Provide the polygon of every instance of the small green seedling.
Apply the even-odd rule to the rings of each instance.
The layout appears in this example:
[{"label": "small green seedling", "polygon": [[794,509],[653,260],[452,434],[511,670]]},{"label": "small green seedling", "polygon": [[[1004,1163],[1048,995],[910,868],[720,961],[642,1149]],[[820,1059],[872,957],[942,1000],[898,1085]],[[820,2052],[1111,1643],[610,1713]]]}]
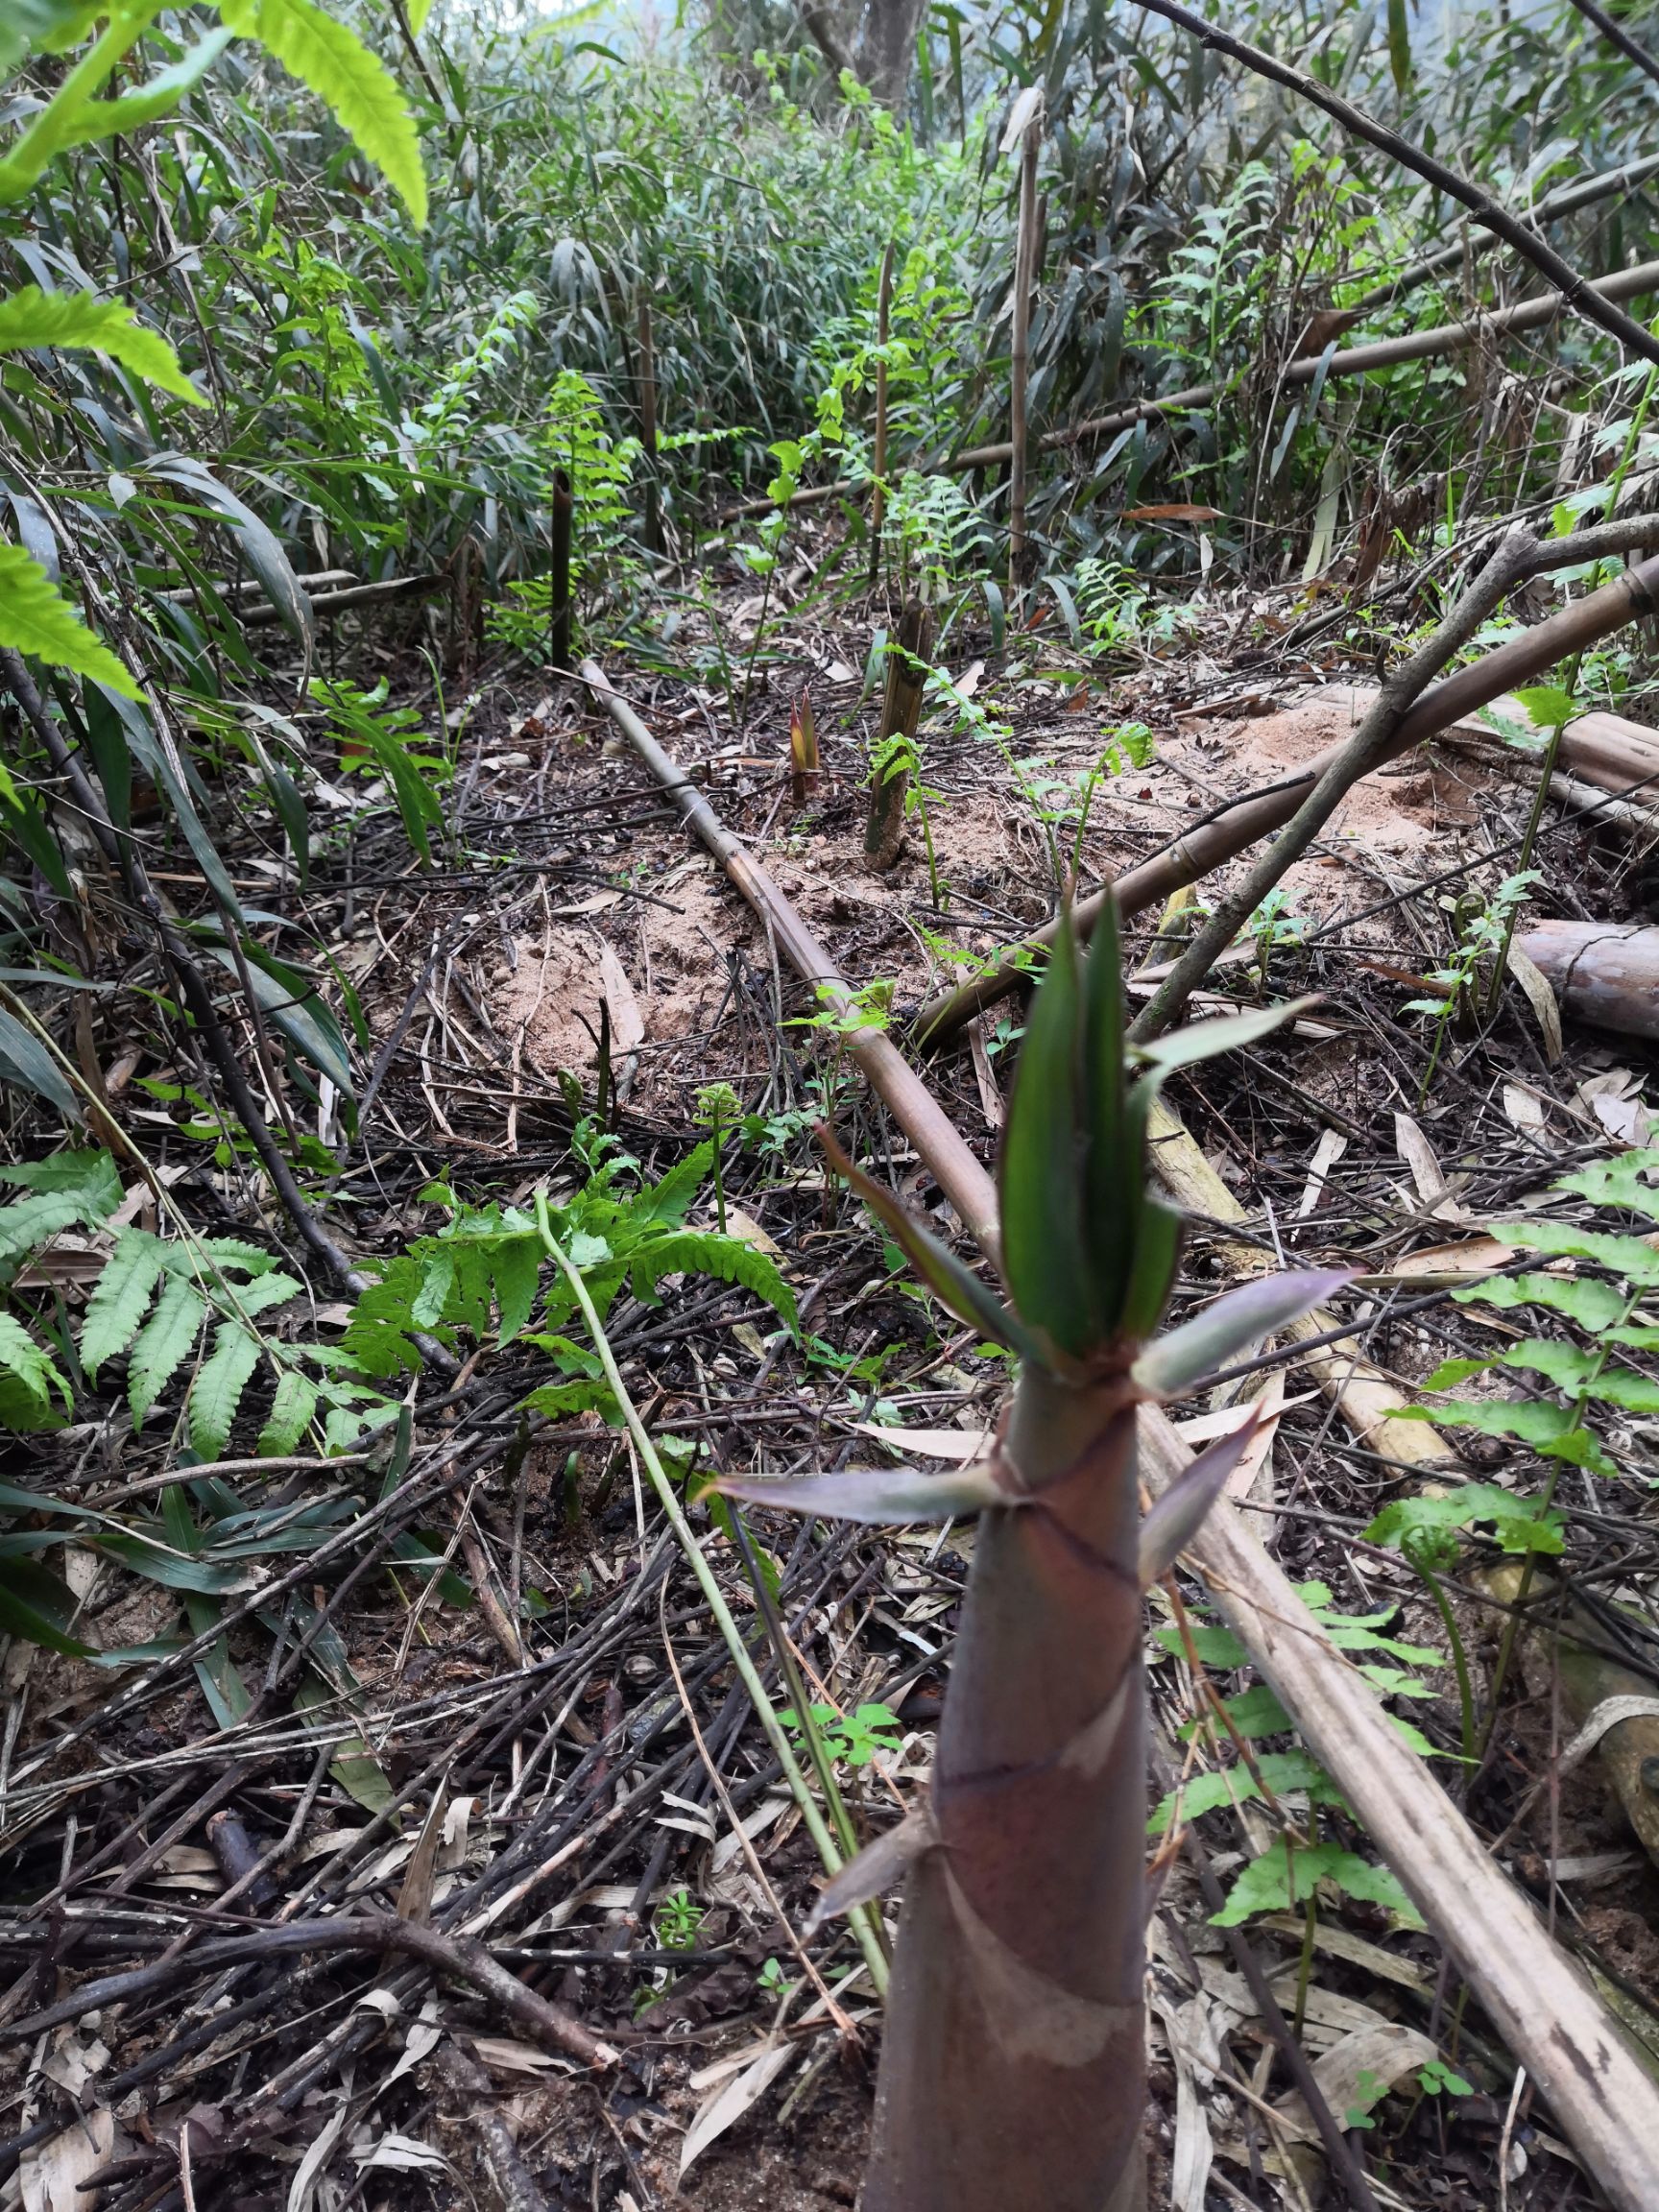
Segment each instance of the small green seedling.
[{"label": "small green seedling", "polygon": [[684,1887],[669,1893],[659,1907],[655,1921],[655,1931],[659,1944],[664,1949],[675,1951],[688,1951],[694,1947],[697,1934],[706,1916],[705,1910],[695,1902]]},{"label": "small green seedling", "polygon": [[1474,2084],[1439,2058],[1435,2057],[1426,2062],[1417,2075],[1418,2084],[1426,2096],[1448,2095],[1458,2097],[1468,2097],[1477,2094]]},{"label": "small green seedling", "polygon": [[[815,1703],[809,1707],[810,1719],[819,1730],[826,1750],[832,1759],[855,1768],[867,1766],[879,1754],[900,1749],[899,1721],[889,1707],[877,1701],[859,1705],[852,1715],[845,1715],[830,1704]],[[781,1716],[785,1725],[799,1734],[804,1734],[794,1709],[785,1709]]]}]

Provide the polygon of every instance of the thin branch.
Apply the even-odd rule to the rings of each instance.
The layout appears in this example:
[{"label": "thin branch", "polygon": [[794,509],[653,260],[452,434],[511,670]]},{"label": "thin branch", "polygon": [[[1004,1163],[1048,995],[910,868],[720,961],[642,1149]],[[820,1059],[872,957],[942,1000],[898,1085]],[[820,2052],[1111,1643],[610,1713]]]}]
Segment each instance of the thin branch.
[{"label": "thin branch", "polygon": [[1614,47],[1650,79],[1659,84],[1659,61],[1633,38],[1618,21],[1593,0],[1573,0],[1573,5]]},{"label": "thin branch", "polygon": [[1659,366],[1659,338],[1599,295],[1563,257],[1480,188],[1305,72],[1233,36],[1175,0],[1138,0],[1138,4],[1192,34],[1203,43],[1319,108],[1352,132],[1465,206],[1479,223],[1500,236],[1559,290],[1571,310],[1609,332],[1629,350]]}]

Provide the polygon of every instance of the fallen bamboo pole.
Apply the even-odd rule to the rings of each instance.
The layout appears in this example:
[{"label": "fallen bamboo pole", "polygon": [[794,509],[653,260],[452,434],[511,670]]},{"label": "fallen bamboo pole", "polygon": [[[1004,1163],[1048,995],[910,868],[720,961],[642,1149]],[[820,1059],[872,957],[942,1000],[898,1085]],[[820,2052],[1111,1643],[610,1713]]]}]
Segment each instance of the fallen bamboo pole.
[{"label": "fallen bamboo pole", "polygon": [[[1659,607],[1659,558],[1653,558],[1511,639],[1425,692],[1406,714],[1378,765],[1398,757],[1430,737],[1472,718],[1564,658]],[[1122,917],[1138,913],[1214,870],[1293,819],[1315,783],[1344,749],[1340,743],[1326,749],[1282,782],[1230,804],[1167,848],[1076,905],[1072,914],[1081,934],[1091,931],[1106,898],[1115,894]],[[917,1013],[913,1031],[921,1043],[937,1046],[985,1008],[1021,987],[1032,960],[1051,943],[1057,925],[1051,921],[998,955],[977,977],[927,1001]]]},{"label": "fallen bamboo pole", "polygon": [[[1659,2090],[1638,2063],[1580,1970],[1553,1944],[1526,1901],[1492,1861],[1425,1765],[1407,1747],[1362,1676],[1333,1644],[1235,1507],[1224,1502],[1214,1508],[1187,1556],[1209,1584],[1214,1602],[1446,1948],[1618,2212],[1650,2212],[1659,2199]],[[591,661],[580,677],[671,797],[686,825],[715,856],[800,975],[840,1009],[853,1005],[848,985],[764,869],[724,826]],[[995,1261],[998,1248],[997,1197],[992,1178],[885,1034],[854,1030],[848,1046],[983,1253]],[[1161,1409],[1142,1409],[1142,1470],[1151,1488],[1161,1491],[1191,1456]]]},{"label": "fallen bamboo pole", "polygon": [[[1457,323],[1336,350],[1325,365],[1326,379],[1366,373],[1547,326],[1569,309],[1563,294],[1555,292]],[[1213,403],[1225,387],[1213,382],[1132,402],[1073,425],[1044,432],[1035,442],[1042,450],[1052,451],[1108,437],[1144,421],[1177,417]],[[1610,303],[1659,292],[1659,261],[1643,263],[1594,280],[1586,289]],[[952,473],[1006,465],[1013,460],[1014,445],[1006,439],[920,463],[926,472]],[[1312,382],[1320,371],[1323,354],[1293,359],[1284,371],[1282,383],[1293,389]],[[850,482],[840,480],[795,493],[789,506],[822,503],[854,489]],[[721,513],[722,522],[773,510],[775,503],[762,497],[744,501]]]}]

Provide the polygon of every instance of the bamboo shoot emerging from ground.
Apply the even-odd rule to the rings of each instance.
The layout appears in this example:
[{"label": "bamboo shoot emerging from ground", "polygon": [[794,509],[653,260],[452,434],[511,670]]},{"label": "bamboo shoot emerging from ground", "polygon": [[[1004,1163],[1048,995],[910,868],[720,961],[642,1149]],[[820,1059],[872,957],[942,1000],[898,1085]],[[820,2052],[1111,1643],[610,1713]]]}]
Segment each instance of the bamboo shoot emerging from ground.
[{"label": "bamboo shoot emerging from ground", "polygon": [[837,1876],[821,1909],[842,1911],[908,1874],[883,2047],[866,2212],[1127,2212],[1142,2202],[1145,1811],[1142,1599],[1198,1527],[1250,1433],[1250,1423],[1211,1448],[1142,1520],[1136,1470],[1136,1405],[1176,1396],[1347,1280],[1325,1272],[1263,1278],[1222,1299],[1166,1336],[1149,1343],[1176,1275],[1180,1217],[1146,1193],[1146,1124],[1159,1085],[1172,1069],[1260,1037],[1295,1010],[1283,1007],[1187,1029],[1133,1054],[1142,1071],[1128,1080],[1118,938],[1108,919],[1086,961],[1068,924],[1033,1005],[1010,1111],[999,1179],[1005,1305],[826,1141],[833,1159],[949,1308],[1021,1357],[1020,1382],[998,1441],[986,1458],[948,1478],[882,1468],[781,1483],[728,1479],[729,1494],[823,1516],[889,1523],[981,1514],[929,1801]]}]

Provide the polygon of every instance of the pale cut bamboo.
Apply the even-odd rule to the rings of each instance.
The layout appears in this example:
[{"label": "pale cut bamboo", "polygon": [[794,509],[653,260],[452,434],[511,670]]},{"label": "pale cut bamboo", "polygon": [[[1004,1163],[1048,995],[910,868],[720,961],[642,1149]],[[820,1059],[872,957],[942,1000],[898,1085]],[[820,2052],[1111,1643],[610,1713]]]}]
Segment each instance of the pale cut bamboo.
[{"label": "pale cut bamboo", "polygon": [[[1235,1507],[1217,1504],[1187,1556],[1207,1580],[1216,1605],[1463,1974],[1617,2212],[1652,2212],[1659,2200],[1659,2089],[1639,2065],[1585,1978],[1556,1946],[1424,1765],[1407,1746],[1352,1662],[1336,1649]],[[673,799],[686,824],[717,858],[799,974],[842,1007],[852,1006],[852,992],[776,884],[699,795],[594,663],[582,663],[582,680]],[[892,1042],[880,1032],[854,1032],[848,1046],[983,1253],[998,1256],[997,1195],[991,1177]],[[1162,1491],[1191,1457],[1161,1410],[1142,1408],[1141,1467],[1150,1488]]]}]

